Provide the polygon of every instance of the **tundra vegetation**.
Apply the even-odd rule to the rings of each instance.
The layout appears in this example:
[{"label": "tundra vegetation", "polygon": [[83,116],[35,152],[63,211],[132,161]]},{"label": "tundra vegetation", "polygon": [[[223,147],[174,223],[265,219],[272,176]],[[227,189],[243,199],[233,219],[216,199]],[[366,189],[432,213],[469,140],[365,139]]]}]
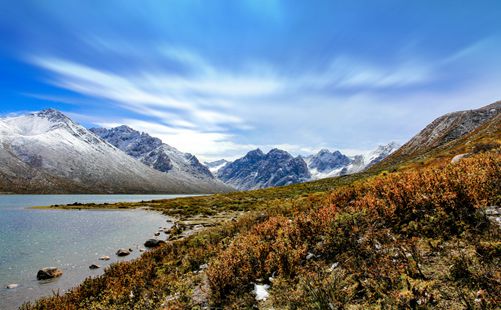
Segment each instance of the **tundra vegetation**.
[{"label": "tundra vegetation", "polygon": [[[185,222],[218,216],[217,224],[149,251],[136,260],[110,265],[102,276],[86,279],[82,284],[63,295],[58,294],[24,305],[22,309],[189,309],[213,308],[237,309],[258,307],[280,309],[424,309],[429,308],[452,309],[499,309],[501,297],[501,233],[499,225],[486,214],[487,206],[499,206],[501,202],[501,154],[498,146],[489,147],[479,146],[476,152],[456,163],[450,163],[450,158],[404,169],[372,170],[366,173],[279,188],[161,201],[114,205],[121,208],[148,206]],[[253,292],[254,284],[268,284],[270,296],[267,300],[257,302]],[[110,207],[101,205],[85,205],[71,208]]]}]

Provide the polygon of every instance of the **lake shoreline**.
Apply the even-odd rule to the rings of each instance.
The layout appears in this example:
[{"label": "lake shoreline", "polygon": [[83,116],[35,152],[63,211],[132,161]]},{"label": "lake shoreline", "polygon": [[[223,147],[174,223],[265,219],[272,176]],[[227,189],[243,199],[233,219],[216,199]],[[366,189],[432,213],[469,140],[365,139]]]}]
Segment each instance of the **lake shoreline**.
[{"label": "lake shoreline", "polygon": [[[167,240],[170,236],[166,232],[176,226],[183,227],[176,218],[149,207],[126,208],[112,207],[113,203],[109,201],[101,205],[109,208],[81,208],[81,211],[94,211],[92,212],[80,212],[75,208],[55,208],[54,205],[63,206],[65,204],[52,204],[52,206],[33,206],[39,201],[45,201],[52,196],[45,196],[43,200],[37,195],[0,195],[0,212],[4,217],[3,221],[14,222],[16,226],[3,225],[0,229],[0,243],[5,250],[0,257],[0,266],[3,271],[0,275],[0,309],[16,309],[25,302],[32,302],[51,295],[54,290],[64,293],[79,285],[88,277],[100,277],[112,263],[136,260],[149,250],[143,244],[149,239]],[[63,269],[64,275],[51,281],[36,281],[36,271],[49,266],[53,266]],[[141,199],[143,195],[122,197],[102,196],[97,198],[121,199],[123,197],[143,201],[174,199],[180,196],[169,197],[163,196],[156,197],[148,196],[149,199]],[[95,231],[93,237],[86,238],[86,227],[89,221],[103,223],[91,225]],[[115,255],[119,248],[133,249],[131,254],[122,258]],[[10,202],[17,199],[24,200],[23,206],[15,206]],[[54,218],[50,224],[40,224],[46,218]],[[79,201],[79,199],[64,194],[66,200]],[[102,256],[110,256],[110,261],[98,260]],[[64,219],[69,216],[73,224],[67,225]],[[93,264],[101,267],[95,270],[89,268]],[[18,284],[15,288],[6,288],[11,284]],[[184,234],[192,234],[188,229],[183,231]],[[15,216],[14,221],[9,221],[9,216]],[[31,226],[40,225],[40,231]],[[84,200],[92,199],[92,196],[85,196]],[[86,220],[78,220],[81,216]],[[32,217],[26,220],[25,216]],[[70,238],[67,242],[64,238]],[[111,211],[122,211],[116,213]],[[28,224],[32,222],[36,225]],[[104,232],[100,232],[104,227]]]}]

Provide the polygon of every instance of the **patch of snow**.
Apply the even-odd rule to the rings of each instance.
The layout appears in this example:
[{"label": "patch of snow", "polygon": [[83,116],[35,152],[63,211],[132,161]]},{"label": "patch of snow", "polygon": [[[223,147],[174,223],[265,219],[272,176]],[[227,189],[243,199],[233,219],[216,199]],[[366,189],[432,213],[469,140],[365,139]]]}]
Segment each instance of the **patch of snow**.
[{"label": "patch of snow", "polygon": [[256,301],[262,301],[266,300],[269,296],[269,294],[268,290],[270,287],[269,285],[265,284],[254,284],[254,291],[253,291],[256,296]]}]

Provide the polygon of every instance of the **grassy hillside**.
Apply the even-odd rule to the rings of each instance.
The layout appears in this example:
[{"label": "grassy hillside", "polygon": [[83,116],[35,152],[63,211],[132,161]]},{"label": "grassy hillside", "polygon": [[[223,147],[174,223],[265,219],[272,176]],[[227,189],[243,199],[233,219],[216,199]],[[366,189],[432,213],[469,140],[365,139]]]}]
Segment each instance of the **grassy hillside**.
[{"label": "grassy hillside", "polygon": [[[229,213],[228,220],[183,239],[170,242],[132,262],[114,264],[100,277],[88,280],[65,295],[42,299],[33,304],[25,305],[23,309],[132,309],[249,308],[256,307],[281,309],[394,308],[437,308],[450,309],[497,308],[501,299],[501,244],[499,227],[486,217],[485,206],[501,204],[501,155],[498,149],[486,151],[480,148],[475,155],[450,165],[450,158],[397,173],[374,170],[368,173],[274,189],[181,199],[151,203],[123,204],[117,207],[134,207],[148,205],[181,218]],[[270,298],[257,303],[252,292],[254,282],[269,285]],[[104,207],[93,205],[76,207]]]}]

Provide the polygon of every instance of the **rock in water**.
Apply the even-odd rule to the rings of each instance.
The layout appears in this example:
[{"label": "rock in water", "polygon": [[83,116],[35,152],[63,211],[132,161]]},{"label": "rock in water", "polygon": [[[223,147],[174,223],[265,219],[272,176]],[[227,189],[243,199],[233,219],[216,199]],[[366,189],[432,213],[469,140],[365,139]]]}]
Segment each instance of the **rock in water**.
[{"label": "rock in water", "polygon": [[126,249],[122,248],[120,248],[116,253],[117,256],[126,256],[130,254],[130,251]]},{"label": "rock in water", "polygon": [[105,261],[110,260],[110,257],[108,256],[103,256],[99,257],[99,260],[101,260]]},{"label": "rock in water", "polygon": [[5,287],[8,289],[14,289],[18,287],[20,285],[16,284],[10,284]]},{"label": "rock in water", "polygon": [[99,269],[100,267],[100,266],[96,264],[93,264],[89,266],[89,269]]},{"label": "rock in water", "polygon": [[166,242],[162,240],[152,239],[148,239],[144,244],[145,247],[150,247],[148,248],[157,247],[162,244]]},{"label": "rock in water", "polygon": [[37,275],[37,279],[39,280],[43,280],[55,278],[60,276],[63,274],[62,270],[59,269],[55,267],[47,267],[38,271]]}]

